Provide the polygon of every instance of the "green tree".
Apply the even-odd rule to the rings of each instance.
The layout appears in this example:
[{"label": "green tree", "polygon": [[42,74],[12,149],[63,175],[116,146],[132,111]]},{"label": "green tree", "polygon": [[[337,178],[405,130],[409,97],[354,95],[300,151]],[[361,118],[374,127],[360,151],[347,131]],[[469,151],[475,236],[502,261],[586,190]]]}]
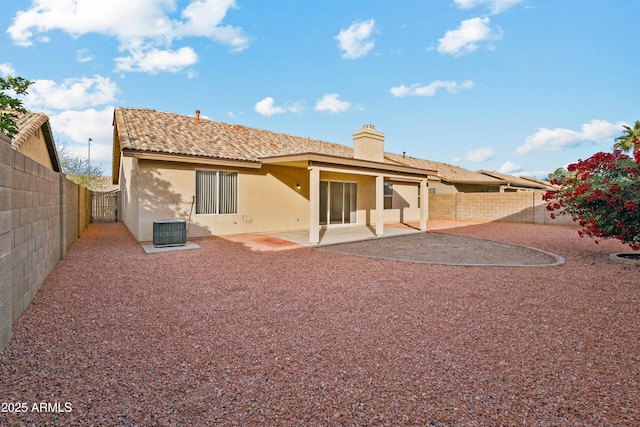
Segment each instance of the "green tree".
[{"label": "green tree", "polygon": [[568,177],[572,174],[566,169],[561,167],[562,168],[558,168],[553,172],[549,174],[548,175],[548,181],[556,180],[560,180],[566,177]]},{"label": "green tree", "polygon": [[628,153],[632,148],[634,152],[640,150],[640,120],[637,120],[635,123],[633,128],[627,125],[623,126],[624,130],[622,135],[616,139],[616,143],[614,144],[614,148]]},{"label": "green tree", "polygon": [[76,156],[72,153],[69,150],[64,144],[60,144],[57,148],[58,155],[63,173],[66,173],[68,179],[78,184],[93,190],[96,183],[96,178],[104,176],[104,171],[99,165],[91,165],[90,170],[88,159],[84,159]]},{"label": "green tree", "polygon": [[611,153],[600,152],[587,159],[568,165],[566,175],[559,174],[550,182],[558,188],[544,193],[543,200],[548,202],[547,206],[552,218],[558,215],[568,215],[583,228],[578,232],[580,236],[587,236],[595,238],[616,238],[636,250],[640,250],[640,150],[635,153],[634,159],[618,150]]},{"label": "green tree", "polygon": [[22,105],[22,100],[9,95],[7,91],[13,92],[16,95],[26,95],[28,87],[34,83],[21,77],[6,76],[6,78],[0,77],[0,133],[13,137],[19,130],[16,123],[18,119],[16,112],[24,113],[28,111]]}]

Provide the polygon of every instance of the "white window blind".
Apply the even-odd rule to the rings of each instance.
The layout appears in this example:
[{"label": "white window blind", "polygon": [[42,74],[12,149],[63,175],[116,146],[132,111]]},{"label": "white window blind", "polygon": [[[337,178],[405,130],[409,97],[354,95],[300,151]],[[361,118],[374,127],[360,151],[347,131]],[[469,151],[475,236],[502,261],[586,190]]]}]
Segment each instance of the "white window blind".
[{"label": "white window blind", "polygon": [[236,214],[238,203],[238,172],[196,170],[196,214]]}]

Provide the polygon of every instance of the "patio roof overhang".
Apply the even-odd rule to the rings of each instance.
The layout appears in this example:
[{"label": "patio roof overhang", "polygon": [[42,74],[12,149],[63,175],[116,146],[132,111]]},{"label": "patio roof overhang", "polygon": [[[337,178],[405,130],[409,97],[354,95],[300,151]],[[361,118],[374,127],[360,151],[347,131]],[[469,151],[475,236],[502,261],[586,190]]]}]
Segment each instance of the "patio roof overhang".
[{"label": "patio roof overhang", "polygon": [[437,171],[428,169],[424,169],[395,164],[386,163],[343,157],[327,155],[315,153],[301,153],[295,154],[260,158],[261,163],[300,168],[304,168],[317,167],[324,171],[331,171],[351,173],[356,174],[377,175],[382,174],[389,178],[396,179],[412,179],[419,180],[431,175],[435,175]]},{"label": "patio roof overhang", "polygon": [[[232,167],[259,169],[264,165],[275,165],[306,169],[317,168],[323,171],[345,173],[374,176],[381,175],[388,179],[402,181],[419,182],[424,179],[436,176],[437,170],[417,168],[403,165],[379,162],[315,153],[304,153],[265,157],[255,160],[234,159],[159,152],[155,152],[125,149],[118,153],[122,156],[145,160],[173,162]],[[118,175],[114,171],[114,178]],[[113,183],[118,183],[116,178]]]}]

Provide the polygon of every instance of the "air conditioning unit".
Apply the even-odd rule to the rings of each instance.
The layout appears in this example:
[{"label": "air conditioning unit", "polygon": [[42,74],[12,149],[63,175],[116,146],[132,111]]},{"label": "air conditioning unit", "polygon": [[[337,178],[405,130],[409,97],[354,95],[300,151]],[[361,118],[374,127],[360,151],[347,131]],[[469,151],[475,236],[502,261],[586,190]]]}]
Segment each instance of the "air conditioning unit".
[{"label": "air conditioning unit", "polygon": [[176,220],[172,219],[170,220],[154,220],[153,227],[153,245],[156,247],[182,246],[186,244],[186,220]]}]

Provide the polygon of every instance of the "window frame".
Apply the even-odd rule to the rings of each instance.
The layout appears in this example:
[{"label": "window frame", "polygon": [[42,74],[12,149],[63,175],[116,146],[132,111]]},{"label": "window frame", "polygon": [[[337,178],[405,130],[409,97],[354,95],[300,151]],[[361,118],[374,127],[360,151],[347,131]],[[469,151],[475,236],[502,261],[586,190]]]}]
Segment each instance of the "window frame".
[{"label": "window frame", "polygon": [[[390,210],[394,208],[394,195],[395,191],[393,187],[393,182],[389,181],[384,181],[383,192],[383,206],[384,210]],[[390,205],[391,206],[387,207],[387,200],[389,200],[390,198]],[[390,190],[390,194],[386,194],[388,189]]]},{"label": "window frame", "polygon": [[[359,217],[358,212],[358,181],[345,181],[332,179],[326,180],[324,179],[320,181],[319,191],[320,193],[319,214],[319,225],[323,227],[338,227],[356,225],[358,224]],[[330,220],[330,197],[330,188],[332,183],[342,184],[342,196],[343,203],[342,210],[342,222],[338,223],[332,223]],[[345,214],[344,210],[346,197],[345,192],[347,185],[350,187],[350,195],[352,194],[354,204],[354,208],[349,209],[349,222],[345,222]],[[326,184],[324,212],[323,209],[323,193],[322,186],[324,182]],[[351,203],[348,205],[351,207]]]},{"label": "window frame", "polygon": [[[196,169],[195,174],[194,205],[195,215],[200,216],[214,216],[237,215],[239,211],[239,173],[233,170],[215,169]],[[199,191],[199,174],[204,173],[213,174],[213,180],[207,184],[216,192],[207,195],[214,200],[200,201],[202,191],[207,191],[204,189]],[[225,175],[230,176],[235,176],[231,183],[225,183],[220,177]],[[232,200],[222,198],[229,194]],[[227,211],[230,205],[232,207],[231,211]],[[198,206],[203,202],[206,206]]]}]

